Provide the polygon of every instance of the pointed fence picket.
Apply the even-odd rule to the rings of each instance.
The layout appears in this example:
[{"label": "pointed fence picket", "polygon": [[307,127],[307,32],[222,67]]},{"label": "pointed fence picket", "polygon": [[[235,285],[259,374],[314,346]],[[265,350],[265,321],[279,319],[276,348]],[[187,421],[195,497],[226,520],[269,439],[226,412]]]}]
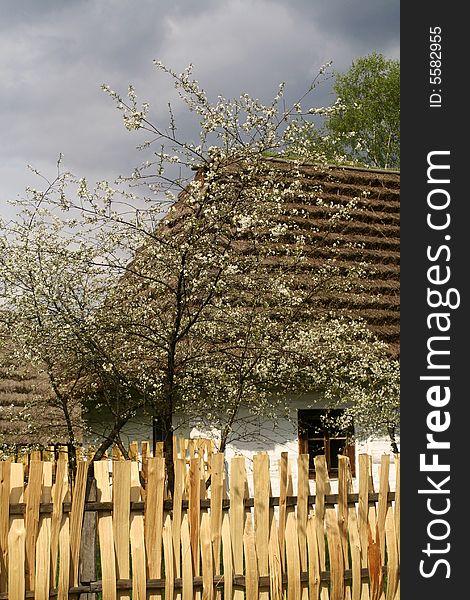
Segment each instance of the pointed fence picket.
[{"label": "pointed fence picket", "polygon": [[[124,460],[122,452],[115,450],[105,459],[90,464],[85,449],[78,453],[76,473],[70,473],[64,448],[57,456],[51,451],[0,462],[0,600],[86,598],[156,600],[399,600],[399,487],[392,493],[389,484],[391,456],[382,456],[377,494],[371,475],[371,457],[361,454],[355,494],[348,457],[339,457],[337,494],[332,494],[325,457],[315,457],[315,483],[309,481],[309,459],[305,454],[298,458],[298,484],[294,494],[288,456],[284,452],[279,461],[280,496],[272,497],[270,457],[262,452],[253,458],[253,496],[249,497],[245,457],[233,457],[229,466],[207,441],[175,441],[175,466],[173,499],[166,488],[165,461],[161,447],[153,457],[148,443],[130,445],[129,460]],[[84,561],[90,561],[90,550],[96,557],[99,580],[83,579]],[[96,515],[97,531],[96,543],[81,539],[84,531],[91,529],[85,515]],[[394,459],[398,483],[399,456]]]}]

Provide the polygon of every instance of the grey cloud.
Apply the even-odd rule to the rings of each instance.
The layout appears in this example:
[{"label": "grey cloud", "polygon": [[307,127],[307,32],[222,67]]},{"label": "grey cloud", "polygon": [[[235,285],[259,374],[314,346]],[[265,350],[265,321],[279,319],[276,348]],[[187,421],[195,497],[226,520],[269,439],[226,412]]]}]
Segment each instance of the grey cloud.
[{"label": "grey cloud", "polygon": [[[272,98],[280,81],[287,82],[289,99],[295,99],[305,89],[320,66],[331,59],[338,70],[344,69],[356,57],[375,50],[398,55],[398,0],[199,0],[175,0],[171,2],[149,0],[18,0],[2,5],[0,48],[0,79],[2,86],[0,97],[0,199],[20,192],[28,179],[26,164],[53,171],[58,153],[63,151],[67,167],[91,179],[108,178],[130,171],[144,157],[134,150],[139,138],[125,131],[111,102],[100,90],[101,82],[125,92],[128,83],[134,83],[141,99],[150,101],[157,118],[164,118],[167,100],[176,98],[168,79],[156,72],[151,59],[160,58],[178,71],[192,61],[195,65],[195,74],[212,97],[218,94],[233,96],[245,91],[266,100]],[[176,106],[182,132],[191,137],[198,131],[193,120]],[[329,82],[319,87],[311,102],[321,105],[331,101]]]},{"label": "grey cloud", "polygon": [[[372,50],[395,53],[398,46],[400,19],[400,3],[393,0],[290,0],[289,5],[292,10],[297,12],[298,17],[315,22],[320,29],[333,39],[342,40],[345,45],[350,45],[356,49],[356,54],[350,58],[368,53]],[[286,3],[282,0],[277,0],[283,5]]]}]

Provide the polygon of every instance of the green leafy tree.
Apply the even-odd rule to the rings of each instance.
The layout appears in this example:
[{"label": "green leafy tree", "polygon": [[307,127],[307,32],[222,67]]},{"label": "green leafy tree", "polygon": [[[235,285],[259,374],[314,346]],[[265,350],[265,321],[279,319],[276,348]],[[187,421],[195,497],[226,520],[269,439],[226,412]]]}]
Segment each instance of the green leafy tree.
[{"label": "green leafy tree", "polygon": [[329,147],[333,143],[336,153],[344,154],[348,158],[380,168],[399,168],[400,164],[400,68],[399,61],[387,59],[382,54],[372,53],[353,62],[349,70],[343,74],[338,73],[333,88],[338,97],[336,104],[338,110],[326,115],[325,127],[329,135]]}]

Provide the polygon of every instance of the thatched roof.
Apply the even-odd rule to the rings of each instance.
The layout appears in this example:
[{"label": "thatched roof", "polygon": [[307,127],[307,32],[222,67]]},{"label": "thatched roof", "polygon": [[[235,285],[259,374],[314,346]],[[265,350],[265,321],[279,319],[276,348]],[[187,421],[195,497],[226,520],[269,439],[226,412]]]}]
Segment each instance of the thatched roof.
[{"label": "thatched roof", "polygon": [[4,445],[44,445],[63,442],[67,440],[65,423],[60,411],[50,406],[50,399],[54,396],[46,375],[42,374],[32,366],[19,359],[7,343],[0,349],[0,448]]},{"label": "thatched roof", "polygon": [[[321,237],[328,245],[339,241],[336,264],[346,270],[361,262],[365,263],[366,276],[348,291],[340,295],[321,298],[321,307],[331,310],[336,314],[363,318],[376,335],[388,344],[392,356],[399,357],[400,307],[400,173],[394,171],[349,167],[304,165],[301,169],[303,186],[314,187],[318,191],[316,195],[324,201],[324,206],[313,204],[297,206],[293,202],[293,208],[302,208],[308,217],[297,218],[302,232],[312,243]],[[323,207],[333,203],[336,207],[345,203],[356,197],[355,207],[349,214],[350,218],[337,222],[335,230],[325,238],[326,216],[327,210]],[[291,168],[289,161],[275,159],[276,167],[288,175]],[[307,280],[309,268],[322,258],[315,245],[315,255],[310,263],[305,266]]]},{"label": "thatched roof", "polygon": [[[344,166],[330,166],[310,164],[299,165],[286,159],[272,158],[267,160],[276,172],[276,179],[287,184],[300,177],[302,190],[308,192],[287,202],[278,218],[280,223],[287,221],[295,221],[296,229],[290,231],[287,243],[295,243],[295,235],[302,235],[307,241],[305,252],[307,259],[303,264],[303,271],[299,276],[298,284],[308,288],[312,271],[331,256],[331,245],[336,245],[335,264],[344,273],[363,262],[365,275],[357,280],[351,288],[338,294],[313,294],[310,306],[306,306],[303,315],[305,319],[313,318],[321,312],[327,312],[335,315],[364,319],[372,331],[383,341],[387,343],[391,356],[397,358],[399,354],[400,304],[400,173],[396,171]],[[184,192],[165,221],[168,227],[177,227],[179,221],[191,209],[186,206]],[[332,231],[330,216],[354,199],[355,205],[344,218],[338,218]],[[289,260],[284,250],[269,239],[274,252],[273,264],[280,265]],[[240,165],[235,164],[226,168],[228,172],[235,173],[240,169]],[[281,245],[287,245],[285,236]]]}]

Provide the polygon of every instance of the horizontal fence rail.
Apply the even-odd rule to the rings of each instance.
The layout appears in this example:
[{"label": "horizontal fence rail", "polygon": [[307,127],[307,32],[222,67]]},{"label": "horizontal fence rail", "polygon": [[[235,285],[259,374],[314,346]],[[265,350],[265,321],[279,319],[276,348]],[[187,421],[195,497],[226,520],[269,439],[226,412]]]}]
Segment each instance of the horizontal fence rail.
[{"label": "horizontal fence rail", "polygon": [[80,451],[72,474],[66,452],[44,454],[36,453],[0,462],[0,600],[40,599],[115,600],[399,600],[399,533],[400,499],[399,456],[394,457],[396,482],[394,493],[389,490],[391,456],[382,456],[378,489],[374,487],[370,455],[359,455],[358,477],[353,484],[348,457],[339,457],[337,493],[332,494],[325,456],[315,456],[314,495],[309,484],[309,455],[298,456],[296,491],[293,485],[288,454],[283,452],[278,463],[280,490],[278,497],[271,494],[270,457],[265,452],[253,456],[253,492],[250,496],[245,457],[235,456],[228,465],[223,454],[215,453],[208,443],[182,444],[175,454],[173,494],[168,493],[165,460],[159,449],[153,457],[145,444],[140,453],[134,444],[128,461],[116,450],[96,463],[86,459],[92,453]]}]

